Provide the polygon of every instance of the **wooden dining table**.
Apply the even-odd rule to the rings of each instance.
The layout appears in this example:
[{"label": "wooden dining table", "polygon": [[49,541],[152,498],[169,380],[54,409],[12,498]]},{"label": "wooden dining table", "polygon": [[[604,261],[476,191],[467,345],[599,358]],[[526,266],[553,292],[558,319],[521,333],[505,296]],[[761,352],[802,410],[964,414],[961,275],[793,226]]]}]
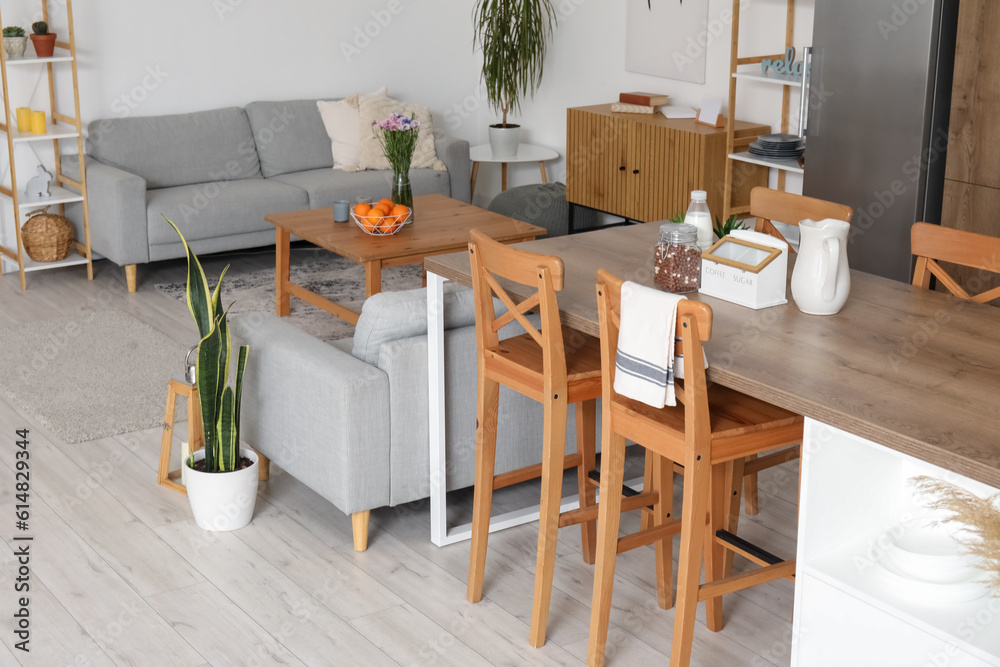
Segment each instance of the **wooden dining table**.
[{"label": "wooden dining table", "polygon": [[[800,510],[799,562],[823,564],[827,554],[803,561],[803,536],[831,551],[864,539],[875,540],[900,510],[907,475],[926,472],[948,478],[983,495],[1000,489],[1000,309],[852,270],[850,297],[841,311],[833,316],[806,315],[797,309],[790,294],[788,304],[755,310],[694,292],[686,296],[711,304],[714,314],[712,338],[706,345],[709,380],[754,396],[805,416],[807,424],[802,466],[805,481],[810,454],[844,478],[827,480],[822,469],[812,471],[813,486],[827,495],[808,501],[804,480]],[[653,248],[658,240],[658,225],[646,224],[517,244],[517,248],[561,257],[565,265],[565,288],[558,296],[562,322],[570,328],[593,335],[599,334],[595,284],[599,267],[637,283],[653,286]],[[467,252],[427,258],[432,480],[445,478],[442,286],[446,280],[471,285]],[[937,627],[904,604],[892,605],[893,599],[877,581],[830,574],[837,567],[816,566],[816,579],[844,587],[850,599],[860,598],[922,627]],[[464,538],[464,529],[449,529],[445,523],[444,486],[439,485],[437,502],[432,494],[432,542],[443,545]],[[1000,655],[1000,638],[996,647],[969,644],[969,652],[986,651],[978,657]],[[521,516],[495,518],[496,530],[527,519],[524,511]],[[793,656],[802,653],[802,664],[809,664],[809,645],[793,642]],[[512,288],[512,296],[525,297],[531,289]],[[839,451],[856,458],[837,461]],[[827,523],[820,531],[816,520]]]}]

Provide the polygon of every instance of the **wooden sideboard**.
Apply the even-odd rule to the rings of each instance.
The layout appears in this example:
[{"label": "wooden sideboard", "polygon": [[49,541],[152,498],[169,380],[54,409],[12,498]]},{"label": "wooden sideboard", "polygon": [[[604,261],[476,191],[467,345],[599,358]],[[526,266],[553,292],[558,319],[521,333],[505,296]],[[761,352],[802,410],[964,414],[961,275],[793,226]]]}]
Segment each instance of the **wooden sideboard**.
[{"label": "wooden sideboard", "polygon": [[[570,204],[581,205],[641,222],[663,220],[686,211],[692,190],[707,190],[709,208],[714,216],[722,216],[724,198],[727,130],[698,124],[692,119],[668,119],[657,113],[648,115],[611,112],[611,104],[567,109],[567,199]],[[744,163],[734,168],[733,202],[745,205],[749,203],[749,192],[755,186],[768,186],[768,168]],[[735,137],[753,137],[771,132],[767,125],[736,121]]]}]

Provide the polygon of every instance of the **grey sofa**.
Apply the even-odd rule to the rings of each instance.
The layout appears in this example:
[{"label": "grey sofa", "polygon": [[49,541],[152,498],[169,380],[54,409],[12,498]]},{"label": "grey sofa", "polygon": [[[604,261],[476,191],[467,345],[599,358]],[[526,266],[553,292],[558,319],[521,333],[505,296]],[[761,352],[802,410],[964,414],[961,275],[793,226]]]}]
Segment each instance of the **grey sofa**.
[{"label": "grey sofa", "polygon": [[[354,519],[355,548],[365,549],[370,509],[417,501],[430,496],[426,314],[426,290],[379,293],[365,301],[354,338],[327,344],[272,315],[246,314],[232,317],[234,337],[252,346],[244,379],[241,424],[241,439]],[[447,489],[451,490],[471,486],[474,480],[476,411],[476,348],[472,292],[468,288],[445,284],[445,333]],[[501,387],[496,464],[498,473],[541,462],[542,416],[541,404]],[[575,451],[574,405],[570,407],[567,429],[567,452]],[[501,338],[524,332],[516,322],[501,330]]]},{"label": "grey sofa", "polygon": [[[126,268],[130,292],[135,290],[136,264],[184,256],[184,250],[173,230],[160,217],[165,215],[177,224],[196,253],[201,254],[274,244],[275,228],[264,220],[266,214],[331,206],[333,201],[361,195],[389,196],[391,171],[334,171],[331,144],[314,100],[251,103],[244,108],[234,107],[176,115],[97,120],[88,125],[86,169],[92,250]],[[411,182],[415,195],[438,193],[469,203],[470,160],[468,142],[435,132],[435,148],[448,170],[411,169]],[[79,180],[78,160],[73,156],[62,161],[63,172],[72,179]],[[68,214],[80,231],[81,206],[67,206]]]}]

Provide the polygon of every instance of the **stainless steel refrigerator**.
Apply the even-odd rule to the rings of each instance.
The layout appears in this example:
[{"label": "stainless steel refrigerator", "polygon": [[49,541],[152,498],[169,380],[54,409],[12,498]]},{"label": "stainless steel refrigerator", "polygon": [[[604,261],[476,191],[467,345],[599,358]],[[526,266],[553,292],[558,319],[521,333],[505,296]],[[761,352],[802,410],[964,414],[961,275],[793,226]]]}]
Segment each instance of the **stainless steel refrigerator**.
[{"label": "stainless steel refrigerator", "polygon": [[911,272],[909,229],[916,220],[940,224],[958,8],[958,0],[816,0],[805,134],[806,144],[803,194],[855,207],[848,250],[850,268],[908,282]]}]

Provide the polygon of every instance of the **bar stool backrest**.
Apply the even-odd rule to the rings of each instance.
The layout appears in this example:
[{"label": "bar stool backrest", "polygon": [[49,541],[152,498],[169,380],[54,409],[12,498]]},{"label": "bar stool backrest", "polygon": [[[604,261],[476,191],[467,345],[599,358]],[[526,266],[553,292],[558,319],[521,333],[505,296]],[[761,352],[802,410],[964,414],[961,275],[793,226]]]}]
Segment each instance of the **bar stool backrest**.
[{"label": "bar stool backrest", "polygon": [[[566,383],[566,365],[556,292],[562,290],[564,285],[564,264],[558,257],[525,252],[500,243],[476,230],[471,230],[469,248],[474,297],[478,359],[482,362],[485,350],[498,346],[500,329],[516,320],[530,337],[542,348],[545,377]],[[517,303],[497,278],[537,289],[535,293]],[[526,316],[529,310],[539,309],[541,328],[536,328]],[[492,296],[496,296],[507,308],[507,313],[497,317]]]},{"label": "bar stool backrest", "polygon": [[818,221],[829,218],[851,222],[854,210],[849,206],[762,187],[756,187],[751,190],[749,215],[756,217],[755,231],[769,234],[787,242],[787,238],[771,223],[775,221],[795,226],[802,220],[809,219]]},{"label": "bar stool backrest", "polygon": [[[710,305],[685,298],[678,304],[676,336],[681,339],[679,352],[684,355],[685,381],[678,380],[675,387],[678,400],[686,405],[688,417],[703,410],[707,418],[707,383],[705,373],[703,343],[711,338],[713,314]],[[615,358],[617,351],[620,326],[622,280],[602,268],[597,274],[597,289],[604,389],[603,395],[614,397]],[[697,401],[703,401],[697,410],[692,409]]]},{"label": "bar stool backrest", "polygon": [[[929,289],[932,274],[954,295],[965,300],[981,303],[987,303],[1000,297],[1000,286],[972,295],[942,267],[939,260],[977,269],[991,274],[1000,274],[1000,238],[993,237],[917,221],[911,228],[911,251],[916,260],[912,285]],[[978,277],[981,283],[986,276]]]}]

